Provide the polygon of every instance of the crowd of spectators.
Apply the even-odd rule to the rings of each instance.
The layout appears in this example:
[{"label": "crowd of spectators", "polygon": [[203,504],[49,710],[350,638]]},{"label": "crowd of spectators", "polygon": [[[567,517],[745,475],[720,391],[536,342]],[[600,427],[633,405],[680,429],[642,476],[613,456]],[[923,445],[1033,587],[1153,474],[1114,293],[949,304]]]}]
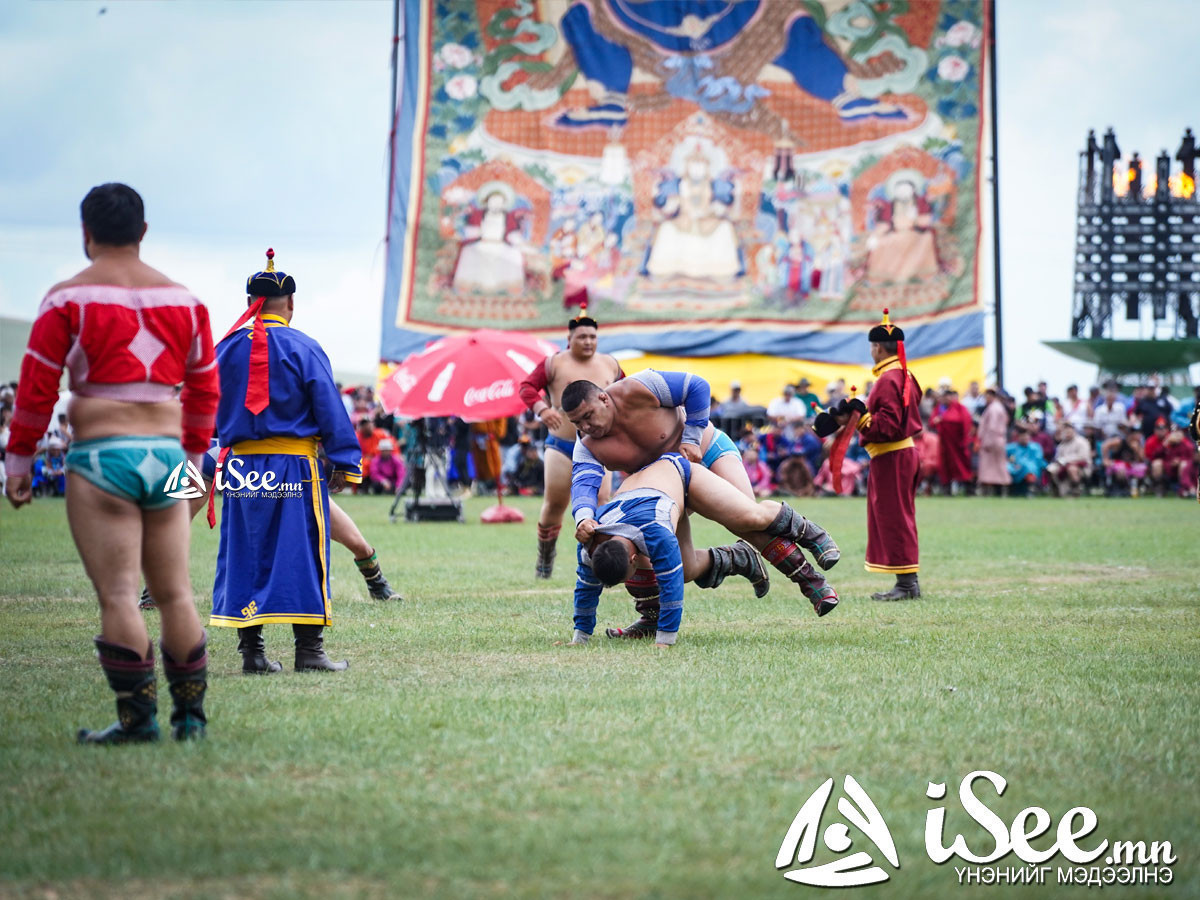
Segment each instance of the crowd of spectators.
[{"label": "crowd of spectators", "polygon": [[[1163,385],[1141,384],[1124,393],[1114,380],[1084,391],[1071,384],[1062,397],[1050,396],[1043,380],[1016,397],[973,381],[961,396],[947,378],[925,390],[918,407],[926,427],[915,439],[921,458],[921,490],[927,494],[1077,495],[1136,496],[1144,494],[1194,496],[1200,459],[1186,427],[1200,393],[1178,402]],[[344,388],[343,399],[362,445],[364,481],[356,490],[370,494],[423,493],[429,453],[443,462],[438,471],[452,492],[539,495],[543,492],[543,426],[531,413],[495,422],[467,423],[455,418],[401,421],[383,411],[369,386]],[[797,384],[785,384],[766,407],[749,404],[742,396],[741,385],[734,381],[724,402],[714,393],[711,419],[736,441],[753,488],[758,496],[834,494],[827,448],[810,428],[817,407],[828,407],[848,394],[844,380],[828,383],[820,396],[803,377]],[[33,470],[33,489],[37,496],[61,496],[65,491],[64,458],[72,437],[63,412],[43,439]],[[865,494],[870,457],[853,436],[842,467],[842,494]],[[13,411],[15,384],[0,385],[0,489],[4,480],[3,456]],[[869,397],[869,381],[860,396]]]},{"label": "crowd of spectators", "polygon": [[[983,391],[974,380],[961,396],[947,378],[926,389],[918,405],[925,428],[915,439],[921,458],[921,490],[925,493],[1032,496],[1039,494],[1133,496],[1144,494],[1194,496],[1200,456],[1186,429],[1200,393],[1178,402],[1162,384],[1140,384],[1125,395],[1116,381],[1090,387],[1085,395],[1072,384],[1062,398],[1049,395],[1045,381],[1024,389],[1020,399],[993,387]],[[809,429],[815,406],[828,407],[846,395],[844,380],[827,384],[823,398],[813,393],[806,378],[795,384],[787,384],[766,407],[752,407],[742,399],[740,383],[731,383],[728,401],[713,401],[712,419],[737,440],[750,481],[760,497],[776,493],[803,495],[834,493],[827,450]],[[854,436],[843,464],[842,493],[863,493],[871,459]],[[870,382],[860,396],[869,397]]]}]

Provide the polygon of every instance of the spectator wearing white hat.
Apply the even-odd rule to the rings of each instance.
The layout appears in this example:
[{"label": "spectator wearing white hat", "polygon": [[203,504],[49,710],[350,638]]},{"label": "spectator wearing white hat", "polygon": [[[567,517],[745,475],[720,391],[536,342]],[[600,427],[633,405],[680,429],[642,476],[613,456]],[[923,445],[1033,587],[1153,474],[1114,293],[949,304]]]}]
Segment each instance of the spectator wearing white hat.
[{"label": "spectator wearing white hat", "polygon": [[393,494],[404,481],[405,464],[397,453],[394,441],[389,437],[383,437],[377,442],[375,454],[370,461],[368,470],[367,488],[366,493],[377,494]]},{"label": "spectator wearing white hat", "polygon": [[795,396],[795,388],[790,384],[784,384],[782,396],[774,398],[767,407],[767,415],[774,422],[783,426],[785,435],[789,441],[793,440],[797,429],[802,427],[808,411],[800,400]]}]

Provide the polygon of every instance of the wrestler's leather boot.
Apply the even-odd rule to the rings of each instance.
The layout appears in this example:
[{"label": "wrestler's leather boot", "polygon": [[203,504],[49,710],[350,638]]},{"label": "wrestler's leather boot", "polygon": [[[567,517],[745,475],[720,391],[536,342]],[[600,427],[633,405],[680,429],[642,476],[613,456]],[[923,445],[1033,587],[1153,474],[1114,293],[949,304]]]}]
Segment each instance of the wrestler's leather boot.
[{"label": "wrestler's leather boot", "polygon": [[328,671],[332,672],[343,671],[349,667],[348,661],[333,662],[323,650],[323,625],[292,624],[295,638],[295,671]]},{"label": "wrestler's leather boot", "polygon": [[94,640],[101,666],[116,697],[118,721],[103,730],[80,729],[77,735],[78,742],[84,744],[116,744],[158,741],[159,729],[156,719],[157,707],[156,680],[152,645],[144,657],[129,647],[108,642],[98,635]]},{"label": "wrestler's leather boot", "polygon": [[157,609],[156,603],[150,593],[148,586],[144,587],[139,600],[139,609],[144,610],[153,610]]},{"label": "wrestler's leather boot", "polygon": [[164,669],[173,703],[173,710],[170,718],[172,737],[178,741],[202,739],[205,735],[206,717],[203,707],[207,684],[206,676],[208,657],[206,650],[207,634],[205,633],[183,661],[176,661],[160,642],[160,648],[164,663]]},{"label": "wrestler's leather boot", "polygon": [[824,616],[835,608],[839,601],[836,591],[814,567],[807,561],[798,545],[782,537],[777,537],[763,549],[763,557],[792,581],[800,587],[802,593],[812,604],[818,616]]},{"label": "wrestler's leather boot", "polygon": [[638,619],[627,628],[609,628],[605,631],[607,638],[638,639],[656,636],[660,607],[660,593],[657,581],[652,570],[639,569],[632,578],[626,582],[626,588],[635,601],[635,609],[639,615]]},{"label": "wrestler's leather boot", "polygon": [[549,579],[552,575],[557,549],[557,541],[560,531],[560,527],[547,527],[539,524],[537,528],[538,544],[537,560],[535,572],[538,579]]},{"label": "wrestler's leather boot", "polygon": [[695,585],[701,588],[716,589],[728,575],[741,575],[751,582],[756,597],[760,598],[766,595],[770,589],[769,577],[755,549],[747,541],[739,540],[733,545],[709,548],[712,565],[709,571],[694,580]]},{"label": "wrestler's leather boot", "polygon": [[238,629],[238,650],[243,659],[243,674],[259,674],[268,675],[282,671],[282,663],[270,660],[266,655],[265,642],[262,635],[263,626],[259,624]]},{"label": "wrestler's leather boot", "polygon": [[840,559],[840,550],[829,534],[817,524],[797,513],[786,503],[780,503],[781,509],[775,520],[767,528],[765,533],[778,537],[783,537],[798,544],[813,555],[818,566],[824,570],[830,570]]},{"label": "wrestler's leather boot", "polygon": [[371,555],[362,559],[356,559],[355,563],[367,584],[370,597],[375,600],[387,602],[398,602],[403,601],[403,597],[390,586],[379,565],[376,553],[373,549]]},{"label": "wrestler's leather boot", "polygon": [[879,601],[896,601],[917,598],[921,597],[917,573],[898,574],[896,583],[890,591],[871,594],[872,599]]}]

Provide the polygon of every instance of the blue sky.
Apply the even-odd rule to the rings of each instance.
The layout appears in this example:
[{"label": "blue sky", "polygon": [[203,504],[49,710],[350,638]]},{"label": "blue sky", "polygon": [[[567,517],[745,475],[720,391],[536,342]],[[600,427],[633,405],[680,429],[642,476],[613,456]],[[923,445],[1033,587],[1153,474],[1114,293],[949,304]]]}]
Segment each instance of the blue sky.
[{"label": "blue sky", "polygon": [[[378,357],[385,217],[391,6],[387,0],[324,2],[146,2],[80,0],[56,3],[0,2],[0,190],[0,315],[31,319],[47,286],[83,267],[76,213],[80,199],[93,184],[115,180],[132,183],[146,199],[149,230],[142,256],[194,290],[210,307],[217,328],[245,307],[241,284],[273,245],[280,268],[296,273],[299,284],[297,325],[320,339],[338,370],[370,373]],[[1070,381],[1091,382],[1095,369],[1043,348],[1038,341],[1065,338],[1069,327],[1077,156],[1089,128],[1116,127],[1122,150],[1153,158],[1163,147],[1174,153],[1185,125],[1200,128],[1192,1],[1186,0],[998,0],[1001,195],[1006,384],[1011,391],[1044,376],[1058,392]]]}]

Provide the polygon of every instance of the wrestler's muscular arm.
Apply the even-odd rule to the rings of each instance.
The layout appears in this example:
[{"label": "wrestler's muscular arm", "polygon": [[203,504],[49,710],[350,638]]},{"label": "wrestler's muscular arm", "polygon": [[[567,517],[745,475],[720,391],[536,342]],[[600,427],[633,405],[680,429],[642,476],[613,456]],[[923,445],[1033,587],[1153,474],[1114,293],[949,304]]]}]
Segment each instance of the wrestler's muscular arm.
[{"label": "wrestler's muscular arm", "polygon": [[526,405],[549,430],[553,431],[562,425],[562,415],[551,404],[547,398],[554,356],[548,356],[541,365],[536,366],[520,386],[519,395]]},{"label": "wrestler's muscular arm", "polygon": [[711,390],[706,380],[690,373],[678,372],[660,372],[653,370],[645,370],[625,380],[625,383],[636,382],[648,391],[662,408],[683,407],[685,414],[685,422],[679,451],[692,462],[701,462],[700,446],[704,431],[708,424],[711,404]]},{"label": "wrestler's muscular arm", "polygon": [[571,503],[572,515],[577,526],[576,539],[582,544],[590,540],[596,525],[594,517],[598,502],[598,494],[606,470],[586,446],[583,439],[579,439],[574,444],[571,491]]}]

